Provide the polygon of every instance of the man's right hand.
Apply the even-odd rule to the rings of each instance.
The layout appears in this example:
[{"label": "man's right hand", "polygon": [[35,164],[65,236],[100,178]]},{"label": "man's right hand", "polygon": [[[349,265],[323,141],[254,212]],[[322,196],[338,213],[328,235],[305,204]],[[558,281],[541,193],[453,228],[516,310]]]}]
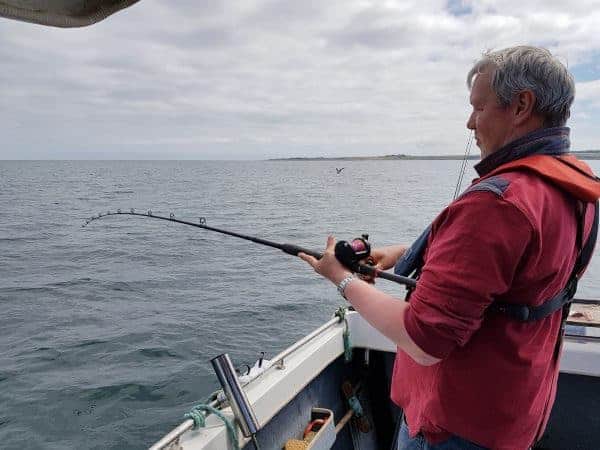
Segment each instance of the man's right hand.
[{"label": "man's right hand", "polygon": [[[399,258],[404,254],[408,247],[404,245],[394,245],[385,247],[373,248],[371,249],[370,258],[360,261],[361,263],[370,265],[380,270],[387,270],[393,267]],[[363,275],[359,277],[368,282],[374,283],[374,277]]]}]

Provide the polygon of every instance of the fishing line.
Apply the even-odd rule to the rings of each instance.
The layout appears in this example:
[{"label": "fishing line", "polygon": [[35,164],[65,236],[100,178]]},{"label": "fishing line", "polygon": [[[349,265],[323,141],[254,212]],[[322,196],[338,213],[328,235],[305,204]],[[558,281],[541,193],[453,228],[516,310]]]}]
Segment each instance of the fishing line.
[{"label": "fishing line", "polygon": [[[119,209],[115,212],[108,211],[105,213],[101,213],[86,220],[82,227],[86,227],[90,222],[109,216],[137,216],[174,222],[224,234],[281,250],[286,253],[295,256],[302,252],[318,259],[322,258],[322,253],[306,249],[296,245],[287,243],[279,243],[256,237],[213,227],[206,225],[206,217],[200,217],[198,223],[177,219],[172,212],[168,217],[153,214],[150,209],[145,213],[139,213],[132,209],[125,211]],[[401,284],[411,288],[416,287],[416,280],[411,278],[385,272],[372,266],[358,262],[369,257],[370,247],[367,234],[348,242],[340,240],[336,245],[335,253],[338,260],[353,272],[371,277],[381,278]]]},{"label": "fishing line", "polygon": [[462,160],[456,187],[454,192],[453,201],[457,198],[460,193],[461,188],[468,158],[472,145],[474,135],[473,131],[469,136],[467,143],[465,147],[465,151],[464,156]]},{"label": "fishing line", "polygon": [[457,198],[460,193],[467,163],[468,158],[472,145],[474,138],[474,132],[472,131],[469,136],[465,149],[464,157],[463,157],[455,190],[453,198],[453,202]]}]

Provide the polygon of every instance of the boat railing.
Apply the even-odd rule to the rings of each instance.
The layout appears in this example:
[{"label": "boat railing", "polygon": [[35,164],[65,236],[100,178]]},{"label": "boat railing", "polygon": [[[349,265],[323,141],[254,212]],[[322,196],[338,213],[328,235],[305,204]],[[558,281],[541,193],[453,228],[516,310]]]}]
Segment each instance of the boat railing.
[{"label": "boat railing", "polygon": [[[258,376],[244,383],[242,387],[246,387],[275,368],[280,370],[285,368],[285,360],[296,351],[332,327],[340,323],[341,319],[339,317],[335,317],[299,340],[271,359],[270,365]],[[567,324],[576,326],[600,328],[600,300],[594,299],[574,299],[570,316],[567,320]],[[149,448],[149,450],[161,450],[167,448],[173,443],[177,441],[184,433],[190,430],[194,427],[194,421],[191,419],[187,419],[162,438]],[[215,399],[210,402],[209,406],[216,408],[225,406],[226,400]]]},{"label": "boat railing", "polygon": [[[340,323],[342,319],[335,317],[299,340],[271,359],[270,365],[257,377],[241,385],[245,387],[252,383],[257,379],[263,376],[274,368],[281,370],[285,368],[285,359],[302,347],[332,327]],[[161,450],[167,448],[182,435],[194,427],[194,421],[191,419],[187,419],[162,438],[149,448],[149,450]],[[224,406],[225,401],[215,399],[209,403],[209,406],[216,408]]]}]

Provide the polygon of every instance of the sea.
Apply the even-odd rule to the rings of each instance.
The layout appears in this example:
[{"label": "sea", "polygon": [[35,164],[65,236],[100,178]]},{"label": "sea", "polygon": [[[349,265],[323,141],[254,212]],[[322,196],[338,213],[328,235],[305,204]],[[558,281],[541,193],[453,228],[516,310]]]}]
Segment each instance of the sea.
[{"label": "sea", "polygon": [[[285,161],[0,161],[0,449],[145,449],[184,420],[183,415],[219,387],[209,359],[227,352],[236,366],[252,365],[263,352],[268,359],[331,318],[336,309],[344,303],[332,284],[318,276],[307,264],[278,250],[218,233],[146,217],[108,216],[82,227],[87,218],[119,209],[174,217],[195,222],[203,218],[209,226],[321,251],[329,234],[346,241],[367,233],[373,247],[412,242],[452,199],[462,161]],[[595,258],[580,285],[578,297],[597,298],[600,294],[600,258]],[[405,291],[402,286],[381,279],[376,286],[400,298]],[[476,176],[469,162],[463,188]],[[600,170],[600,161],[589,161],[597,174]]]}]

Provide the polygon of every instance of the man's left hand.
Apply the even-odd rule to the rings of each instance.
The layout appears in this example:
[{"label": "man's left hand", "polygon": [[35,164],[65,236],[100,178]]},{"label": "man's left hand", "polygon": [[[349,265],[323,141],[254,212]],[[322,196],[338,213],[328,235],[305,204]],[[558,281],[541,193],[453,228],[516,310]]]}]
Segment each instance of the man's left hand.
[{"label": "man's left hand", "polygon": [[336,242],[334,236],[328,236],[325,250],[321,259],[317,259],[304,253],[299,253],[298,256],[312,266],[315,271],[332,282],[337,285],[346,277],[352,273],[337,260],[334,252]]}]

